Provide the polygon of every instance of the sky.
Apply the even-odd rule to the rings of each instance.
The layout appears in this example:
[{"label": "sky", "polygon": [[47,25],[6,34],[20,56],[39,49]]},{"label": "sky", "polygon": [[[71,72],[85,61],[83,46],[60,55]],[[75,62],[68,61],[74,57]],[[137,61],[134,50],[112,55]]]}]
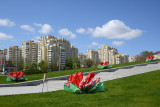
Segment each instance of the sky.
[{"label": "sky", "polygon": [[0,49],[7,48],[13,46],[17,46],[22,47],[22,42],[30,40],[38,40],[38,38],[49,35],[53,35],[56,37],[64,37],[79,50],[79,53],[85,53],[89,49],[93,49],[98,50],[98,47],[104,46],[108,46],[115,47],[119,53],[126,54],[130,56],[134,56],[139,54],[143,51],[160,51],[160,12],[160,0],[1,0],[0,3]]}]

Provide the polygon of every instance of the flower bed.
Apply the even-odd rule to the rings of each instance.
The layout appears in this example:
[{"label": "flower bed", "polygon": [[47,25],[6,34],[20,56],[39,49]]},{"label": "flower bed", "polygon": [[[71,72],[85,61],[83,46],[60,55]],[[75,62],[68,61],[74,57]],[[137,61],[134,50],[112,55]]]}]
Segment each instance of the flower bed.
[{"label": "flower bed", "polygon": [[109,62],[101,62],[98,66],[98,68],[103,69],[107,69],[108,67],[108,69],[112,67],[112,65],[109,65]]},{"label": "flower bed", "polygon": [[75,73],[73,76],[71,73],[67,81],[64,85],[64,90],[71,92],[80,93],[92,93],[99,92],[103,91],[102,92],[106,90],[104,84],[105,83],[100,82],[100,78],[97,78],[97,79],[93,81],[93,79],[95,75],[95,73],[94,72],[87,75],[85,81],[83,81],[83,75],[81,70],[79,73]]},{"label": "flower bed", "polygon": [[21,72],[9,72],[11,73],[7,76],[6,81],[24,81],[29,79],[27,78],[25,78],[25,73]]}]

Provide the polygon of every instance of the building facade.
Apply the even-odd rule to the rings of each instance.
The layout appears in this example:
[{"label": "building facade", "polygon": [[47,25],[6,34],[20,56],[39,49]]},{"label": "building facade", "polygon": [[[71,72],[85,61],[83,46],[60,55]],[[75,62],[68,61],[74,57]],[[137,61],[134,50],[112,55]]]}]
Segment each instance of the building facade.
[{"label": "building facade", "polygon": [[6,57],[6,61],[8,61],[8,63],[15,64],[19,62],[21,59],[22,61],[22,52],[21,48],[20,48],[17,46],[11,46],[13,47],[8,47],[7,50]]},{"label": "building facade", "polygon": [[84,63],[83,65],[85,58],[86,60],[86,54],[80,53],[78,54],[78,58],[80,62],[80,66],[83,67],[84,67]]},{"label": "building facade", "polygon": [[97,51],[93,49],[90,49],[86,51],[86,58],[88,59],[92,59],[97,66],[98,62],[98,52]]},{"label": "building facade", "polygon": [[78,49],[76,48],[72,45],[71,45],[69,41],[62,37],[63,38],[56,38],[56,37],[52,35],[50,35],[43,37],[39,38],[38,47],[38,58],[37,62],[39,63],[42,59],[43,60],[49,64],[50,65],[52,65],[52,63],[59,63],[57,64],[61,66],[61,68],[65,67],[66,63],[66,60],[70,57],[77,57],[78,59]]},{"label": "building facade", "polygon": [[31,63],[34,63],[32,62],[37,63],[38,48],[38,43],[32,40],[30,41],[26,41],[22,43],[22,53],[23,63],[26,64],[31,65]]},{"label": "building facade", "polygon": [[111,60],[109,58],[114,55],[118,54],[117,48],[116,50],[114,47],[107,46],[103,46],[105,47],[99,47],[98,52],[98,60],[99,64],[101,62],[108,62]]},{"label": "building facade", "polygon": [[129,62],[128,59],[128,55],[120,54],[115,54],[117,55],[110,56],[109,64],[113,64],[111,65],[116,64],[120,64]]},{"label": "building facade", "polygon": [[131,62],[135,62],[136,60],[135,56],[131,57],[128,57],[128,61]]}]

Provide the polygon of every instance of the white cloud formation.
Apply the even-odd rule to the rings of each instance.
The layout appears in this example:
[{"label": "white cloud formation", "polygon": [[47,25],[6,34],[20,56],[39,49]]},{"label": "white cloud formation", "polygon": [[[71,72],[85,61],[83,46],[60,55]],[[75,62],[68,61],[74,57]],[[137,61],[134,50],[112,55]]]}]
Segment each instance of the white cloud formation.
[{"label": "white cloud formation", "polygon": [[15,25],[16,25],[15,22],[12,21],[8,19],[0,19],[0,26],[6,26],[11,27]]},{"label": "white cloud formation", "polygon": [[44,26],[42,24],[34,23],[33,24],[35,26],[40,27]]},{"label": "white cloud formation", "polygon": [[77,31],[75,32],[83,34],[87,32],[86,31],[84,28],[80,28],[75,30]]},{"label": "white cloud formation", "polygon": [[41,26],[41,24],[36,24],[41,27],[41,28],[38,32],[45,35],[45,34],[49,34],[49,33],[54,31],[54,30],[49,24],[45,24]]},{"label": "white cloud formation", "polygon": [[122,46],[124,43],[125,42],[119,41],[114,41],[113,40],[112,45],[118,46]]},{"label": "white cloud formation", "polygon": [[27,31],[34,32],[34,28],[29,25],[21,25],[20,28]]},{"label": "white cloud formation", "polygon": [[11,39],[14,37],[12,35],[8,35],[4,33],[0,32],[0,40],[4,40]]},{"label": "white cloud formation", "polygon": [[71,38],[71,39],[76,38],[76,35],[70,31],[66,28],[62,28],[64,29],[59,30],[59,34],[63,36],[67,36]]},{"label": "white cloud formation", "polygon": [[87,46],[89,47],[96,46],[101,46],[99,47],[104,46],[104,44],[100,44],[96,42],[92,42],[92,44]]},{"label": "white cloud formation", "polygon": [[40,36],[36,36],[31,39],[37,42],[39,41]]},{"label": "white cloud formation", "polygon": [[103,25],[102,26],[102,27],[91,28],[87,28],[89,29],[85,31],[85,30],[86,29],[82,30],[86,32],[77,32],[79,33],[83,33],[81,34],[87,33],[91,34],[94,37],[103,37],[109,39],[123,39],[127,40],[135,38],[139,36],[141,36],[143,31],[138,29],[132,29],[124,24],[122,21],[118,20],[112,20],[107,23]]}]

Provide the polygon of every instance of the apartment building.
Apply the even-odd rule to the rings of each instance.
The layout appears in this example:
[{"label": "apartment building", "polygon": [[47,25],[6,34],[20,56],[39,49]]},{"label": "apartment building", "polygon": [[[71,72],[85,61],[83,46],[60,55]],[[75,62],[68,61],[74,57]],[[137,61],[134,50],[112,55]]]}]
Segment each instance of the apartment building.
[{"label": "apartment building", "polygon": [[22,43],[22,54],[23,62],[24,64],[28,64],[29,65],[33,62],[37,63],[38,48],[38,43],[32,40],[28,41],[26,41]]},{"label": "apartment building", "polygon": [[15,64],[19,62],[19,61],[23,59],[21,59],[22,55],[22,51],[21,48],[20,48],[17,46],[11,46],[13,47],[8,47],[7,50],[6,57],[6,61],[8,61],[8,63]]},{"label": "apartment building", "polygon": [[4,50],[0,50],[0,59],[4,59]]},{"label": "apartment building", "polygon": [[105,47],[99,47],[98,52],[98,60],[99,64],[101,62],[109,62],[110,58],[109,60],[110,56],[112,56],[118,54],[117,48],[116,50],[114,47],[107,46],[103,46]]},{"label": "apartment building", "polygon": [[128,57],[128,61],[131,62],[135,62],[136,60],[135,56],[131,56],[133,57]]},{"label": "apartment building", "polygon": [[74,57],[78,57],[78,50],[79,49],[75,48],[72,44],[70,50],[71,51],[71,55],[69,56]]},{"label": "apartment building", "polygon": [[128,55],[121,54],[118,54],[110,56],[110,58],[109,63],[112,64],[118,64],[130,62],[128,60]]},{"label": "apartment building", "polygon": [[98,64],[98,52],[97,51],[93,49],[90,49],[86,51],[86,58],[89,59],[93,59],[94,63],[97,64]]},{"label": "apartment building", "polygon": [[66,60],[70,57],[78,57],[78,49],[74,47],[74,46],[70,44],[70,42],[66,40],[66,39],[62,37],[63,38],[57,38],[53,35],[47,35],[49,36],[39,38],[38,47],[38,63],[42,60],[43,60],[49,64],[50,66],[53,63],[59,63],[61,67],[65,67],[66,63]]},{"label": "apartment building", "polygon": [[78,58],[80,62],[80,66],[83,67],[84,67],[83,63],[86,58],[86,54],[80,53],[79,52]]}]

